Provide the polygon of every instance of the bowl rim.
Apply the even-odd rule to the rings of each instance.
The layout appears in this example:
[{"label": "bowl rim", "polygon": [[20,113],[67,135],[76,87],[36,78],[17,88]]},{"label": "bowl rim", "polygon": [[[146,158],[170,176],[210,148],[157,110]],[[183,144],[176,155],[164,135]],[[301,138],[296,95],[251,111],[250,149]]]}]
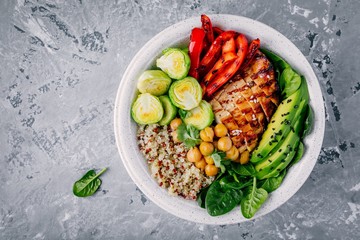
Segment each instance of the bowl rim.
[{"label": "bowl rim", "polygon": [[[166,28],[157,34],[152,38],[135,54],[124,73],[120,82],[117,92],[114,109],[114,127],[116,143],[120,156],[126,170],[134,182],[143,193],[153,202],[161,208],[170,213],[183,219],[199,223],[220,225],[229,224],[233,224],[253,220],[271,212],[289,200],[303,185],[311,173],[317,161],[322,145],[325,129],[325,110],[323,101],[323,97],[319,82],[311,66],[305,57],[301,52],[290,40],[273,28],[263,23],[253,19],[241,16],[225,14],[213,14],[208,15],[214,24],[232,21],[254,25],[258,28],[262,29],[266,29],[269,33],[273,34],[278,38],[297,56],[301,59],[302,68],[308,76],[306,79],[308,84],[310,97],[310,105],[314,110],[316,105],[316,111],[314,111],[314,121],[312,132],[304,139],[304,143],[307,148],[302,158],[302,162],[305,157],[309,158],[305,167],[300,160],[301,169],[297,172],[297,182],[292,184],[292,188],[280,196],[277,202],[265,203],[262,208],[267,204],[273,204],[265,209],[260,209],[253,218],[247,219],[241,216],[234,218],[233,214],[229,215],[231,212],[226,215],[215,217],[207,216],[197,217],[195,212],[179,211],[178,206],[174,206],[170,203],[156,195],[154,195],[148,187],[149,182],[144,181],[137,173],[129,160],[129,156],[133,158],[129,153],[129,148],[124,146],[128,139],[121,135],[119,131],[124,130],[124,120],[119,111],[127,110],[128,117],[126,122],[126,126],[130,126],[129,118],[130,116],[129,106],[124,106],[121,102],[127,100],[129,103],[130,99],[124,99],[127,89],[126,85],[130,81],[128,77],[136,70],[136,64],[138,59],[144,56],[144,52],[154,45],[158,45],[158,41],[162,40],[176,29],[184,30],[184,27],[188,28],[189,37],[192,27],[201,26],[200,16],[189,18],[176,23]],[[281,187],[271,194],[275,194],[283,186],[287,179],[285,178]],[[286,59],[293,67],[295,63],[291,64],[294,60]],[[299,167],[295,164],[290,171],[294,172],[293,168]],[[312,142],[306,140],[311,137]],[[190,205],[184,202],[185,207]],[[150,170],[147,171],[150,176]],[[181,201],[190,201],[183,199]],[[265,42],[265,46],[269,44]],[[155,54],[152,59],[155,59]],[[312,150],[309,154],[309,149]],[[175,203],[178,200],[174,199]]]}]

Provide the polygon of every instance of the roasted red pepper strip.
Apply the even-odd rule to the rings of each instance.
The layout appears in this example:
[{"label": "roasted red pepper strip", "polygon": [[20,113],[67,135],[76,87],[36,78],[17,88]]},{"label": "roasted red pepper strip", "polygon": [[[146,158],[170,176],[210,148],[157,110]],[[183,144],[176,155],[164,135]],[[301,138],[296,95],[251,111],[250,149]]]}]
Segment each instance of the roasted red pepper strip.
[{"label": "roasted red pepper strip", "polygon": [[260,39],[257,38],[251,42],[247,52],[246,57],[241,67],[241,69],[243,69],[248,66],[250,62],[251,62],[255,55],[255,54],[260,47]]},{"label": "roasted red pepper strip", "polygon": [[198,80],[199,80],[199,74],[198,69],[200,62],[200,55],[202,51],[205,34],[205,30],[198,28],[194,28],[191,33],[190,37],[189,50],[189,54],[191,62],[190,70],[188,75],[192,76],[193,77]]},{"label": "roasted red pepper strip", "polygon": [[212,25],[210,18],[206,15],[202,14],[204,15],[201,15],[202,28],[203,28],[206,34],[206,38],[209,43],[211,44],[214,40],[213,30]]},{"label": "roasted red pepper strip", "polygon": [[228,81],[230,80],[233,75],[237,72],[244,61],[245,58],[248,52],[248,42],[246,38],[243,34],[241,34],[237,37],[236,42],[238,49],[237,53],[237,57],[233,60],[227,65],[222,68],[221,69],[214,79],[209,83],[206,89],[206,93],[207,97],[211,97],[216,91]]},{"label": "roasted red pepper strip", "polygon": [[219,35],[223,32],[224,32],[221,28],[217,27],[213,27],[213,31],[214,37],[215,37]]},{"label": "roasted red pepper strip", "polygon": [[200,62],[199,69],[198,67],[199,71],[200,77],[204,76],[213,66],[217,60],[219,55],[221,52],[222,45],[227,41],[232,38],[236,36],[236,32],[234,31],[225,31],[218,36],[212,44],[210,48],[206,54]]}]

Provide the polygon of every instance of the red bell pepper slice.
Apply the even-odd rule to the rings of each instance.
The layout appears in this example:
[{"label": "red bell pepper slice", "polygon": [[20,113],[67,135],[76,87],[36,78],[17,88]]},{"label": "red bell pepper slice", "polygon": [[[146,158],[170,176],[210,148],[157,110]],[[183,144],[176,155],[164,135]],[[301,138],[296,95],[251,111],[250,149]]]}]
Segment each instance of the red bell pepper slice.
[{"label": "red bell pepper slice", "polygon": [[211,97],[218,89],[231,79],[234,75],[239,69],[248,53],[248,42],[245,36],[246,35],[241,34],[237,37],[236,42],[236,44],[238,49],[237,53],[237,57],[228,64],[223,66],[213,80],[211,80],[206,89],[206,93],[207,97]]},{"label": "red bell pepper slice", "polygon": [[211,44],[214,40],[213,30],[212,25],[210,18],[206,15],[202,14],[204,15],[201,15],[202,28],[205,30],[206,36],[207,41]]},{"label": "red bell pepper slice", "polygon": [[189,50],[189,54],[191,62],[190,70],[188,75],[192,76],[193,77],[198,80],[199,76],[198,67],[199,69],[200,60],[200,56],[203,48],[203,44],[205,35],[205,31],[202,29],[198,28],[194,28],[191,33],[190,37]]},{"label": "red bell pepper slice", "polygon": [[206,54],[200,62],[199,69],[198,67],[199,71],[200,77],[204,76],[213,66],[221,53],[221,49],[223,44],[230,39],[236,36],[237,33],[234,31],[226,31],[222,33],[215,39],[215,40],[210,47],[210,48]]},{"label": "red bell pepper slice", "polygon": [[247,67],[254,57],[257,51],[260,47],[260,39],[257,38],[250,43],[246,57],[241,67],[241,69],[243,69]]}]

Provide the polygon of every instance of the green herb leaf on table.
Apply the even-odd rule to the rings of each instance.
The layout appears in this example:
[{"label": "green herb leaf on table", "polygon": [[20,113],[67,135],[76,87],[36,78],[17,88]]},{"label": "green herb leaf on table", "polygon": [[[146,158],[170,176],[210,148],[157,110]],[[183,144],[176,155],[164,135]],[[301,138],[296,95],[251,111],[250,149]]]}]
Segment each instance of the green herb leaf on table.
[{"label": "green herb leaf on table", "polygon": [[200,133],[201,132],[191,125],[186,125],[183,123],[178,127],[177,131],[178,137],[180,141],[184,143],[187,148],[191,148],[201,143],[201,140],[199,135]]},{"label": "green herb leaf on table", "polygon": [[262,188],[257,188],[256,185],[256,177],[254,177],[253,180],[253,185],[249,187],[248,188],[247,194],[245,196],[241,201],[241,211],[244,217],[250,219],[248,218],[252,218],[261,206],[266,200],[268,196],[268,194],[266,190]]},{"label": "green herb leaf on table", "polygon": [[95,171],[96,170],[91,170],[86,173],[83,177],[74,183],[73,188],[73,192],[75,196],[80,197],[87,197],[92,195],[97,191],[100,186],[102,182],[99,178],[99,176],[103,174],[107,169],[108,168],[103,168],[97,175]]}]

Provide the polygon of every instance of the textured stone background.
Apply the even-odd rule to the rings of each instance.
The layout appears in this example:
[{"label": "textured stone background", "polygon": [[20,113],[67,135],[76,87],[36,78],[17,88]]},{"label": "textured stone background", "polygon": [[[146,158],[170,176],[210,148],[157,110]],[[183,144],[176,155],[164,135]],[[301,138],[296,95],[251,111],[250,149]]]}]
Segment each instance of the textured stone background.
[{"label": "textured stone background", "polygon": [[[360,65],[360,1],[354,0],[280,0],[272,1],[252,0],[202,1],[198,0],[174,1],[147,0],[127,1],[67,1],[5,0],[0,2],[0,183],[0,239],[280,239],[360,239],[360,141],[359,120],[360,84],[357,72]],[[224,13],[247,16],[272,26],[294,42],[307,58],[318,76],[324,95],[327,112],[326,131],[322,150],[312,174],[300,191],[285,204],[275,211],[257,220],[238,225],[212,226],[191,223],[177,218],[162,210],[144,196],[128,176],[118,155],[113,132],[113,111],[116,92],[122,75],[129,62],[142,45],[158,32],[177,21],[202,14]],[[109,166],[109,171],[104,174],[102,188],[95,196],[84,199],[75,198],[72,193],[72,184],[90,168],[98,169]]]}]

